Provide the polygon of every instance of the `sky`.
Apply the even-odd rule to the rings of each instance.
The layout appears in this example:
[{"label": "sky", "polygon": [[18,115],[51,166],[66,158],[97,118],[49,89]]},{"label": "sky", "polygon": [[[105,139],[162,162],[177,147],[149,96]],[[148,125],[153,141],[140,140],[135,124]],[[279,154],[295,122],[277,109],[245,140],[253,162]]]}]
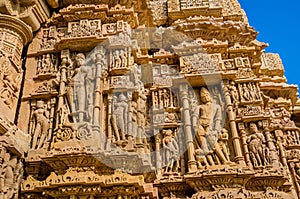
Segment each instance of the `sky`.
[{"label": "sky", "polygon": [[265,48],[266,52],[279,53],[283,63],[285,70],[285,75],[287,79],[289,84],[295,84],[300,85],[300,33],[300,17],[299,13],[300,1],[298,0],[288,0],[284,1],[274,0],[239,0],[240,4],[247,14],[250,25],[254,27],[259,33],[257,38],[258,40],[269,44],[269,47]]}]

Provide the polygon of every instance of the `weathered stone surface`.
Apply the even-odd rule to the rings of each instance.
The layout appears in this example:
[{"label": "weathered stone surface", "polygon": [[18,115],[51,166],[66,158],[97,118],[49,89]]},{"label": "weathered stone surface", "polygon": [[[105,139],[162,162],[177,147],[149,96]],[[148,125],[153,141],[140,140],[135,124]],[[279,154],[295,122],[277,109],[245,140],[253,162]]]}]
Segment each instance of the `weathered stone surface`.
[{"label": "weathered stone surface", "polygon": [[0,68],[0,151],[0,198],[63,198],[67,199],[132,198],[151,199],[166,198],[300,198],[300,105],[297,86],[287,84],[282,63],[278,54],[264,53],[265,43],[256,40],[257,33],[254,28],[249,26],[245,13],[236,0],[140,0],[134,1],[56,0],[16,1],[6,0],[0,3]]}]

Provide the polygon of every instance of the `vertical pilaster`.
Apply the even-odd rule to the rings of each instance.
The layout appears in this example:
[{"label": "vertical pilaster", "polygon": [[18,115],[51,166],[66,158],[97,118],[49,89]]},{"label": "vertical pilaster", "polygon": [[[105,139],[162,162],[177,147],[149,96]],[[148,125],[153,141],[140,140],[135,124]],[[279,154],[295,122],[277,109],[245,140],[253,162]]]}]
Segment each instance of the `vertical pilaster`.
[{"label": "vertical pilaster", "polygon": [[3,14],[1,14],[0,17],[0,70],[2,74],[0,78],[0,112],[5,113],[5,117],[10,121],[13,122],[15,118],[18,101],[21,88],[21,84],[23,75],[22,62],[21,58],[22,54],[23,48],[32,38],[32,31],[30,27],[22,21],[15,17]]},{"label": "vertical pilaster", "polygon": [[103,100],[102,94],[103,86],[103,82],[101,82],[101,79],[102,69],[105,65],[105,59],[104,54],[105,56],[104,48],[99,48],[101,49],[97,49],[96,56],[95,55],[96,65],[96,72],[95,77],[96,75],[95,86],[94,111],[93,124],[98,125],[100,124],[101,107],[103,106]]},{"label": "vertical pilaster", "polygon": [[283,134],[282,130],[275,130],[275,135],[277,140],[277,144],[279,149],[279,152],[282,164],[283,164],[283,166],[287,167],[288,165],[286,157],[285,150],[283,144]]},{"label": "vertical pilaster", "polygon": [[246,166],[244,158],[242,152],[239,138],[240,139],[237,129],[235,119],[235,115],[233,109],[233,105],[231,101],[230,93],[227,90],[225,93],[225,99],[227,107],[227,113],[231,131],[232,133],[232,137],[235,154],[235,160],[239,165]]},{"label": "vertical pilaster", "polygon": [[264,132],[266,139],[267,145],[270,150],[271,160],[272,158],[272,164],[275,166],[279,166],[279,164],[278,160],[276,156],[276,148],[273,141],[272,136],[269,130],[268,125],[268,121],[266,120],[263,121]]},{"label": "vertical pilaster", "polygon": [[181,84],[180,87],[180,95],[182,103],[182,112],[184,123],[184,129],[185,133],[187,150],[188,156],[188,172],[193,172],[197,170],[197,165],[195,160],[194,151],[194,146],[192,133],[191,116],[189,108],[188,88],[188,85],[184,84]]}]

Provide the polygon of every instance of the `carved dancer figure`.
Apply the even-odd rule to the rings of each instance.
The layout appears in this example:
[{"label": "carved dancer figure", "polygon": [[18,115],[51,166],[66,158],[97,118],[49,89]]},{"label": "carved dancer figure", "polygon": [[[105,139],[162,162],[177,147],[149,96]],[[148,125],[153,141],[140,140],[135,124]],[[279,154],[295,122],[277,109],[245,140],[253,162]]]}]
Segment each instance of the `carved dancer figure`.
[{"label": "carved dancer figure", "polygon": [[178,172],[179,167],[179,163],[178,159],[179,155],[179,147],[177,142],[175,138],[171,129],[169,129],[163,131],[164,137],[162,141],[163,145],[164,153],[164,161],[166,165],[165,172]]},{"label": "carved dancer figure", "polygon": [[35,122],[35,127],[33,132],[33,136],[31,148],[34,149],[41,149],[44,144],[47,138],[48,131],[50,127],[49,121],[48,118],[48,111],[47,111],[43,100],[38,100],[37,103],[37,108],[34,112],[33,115]]}]

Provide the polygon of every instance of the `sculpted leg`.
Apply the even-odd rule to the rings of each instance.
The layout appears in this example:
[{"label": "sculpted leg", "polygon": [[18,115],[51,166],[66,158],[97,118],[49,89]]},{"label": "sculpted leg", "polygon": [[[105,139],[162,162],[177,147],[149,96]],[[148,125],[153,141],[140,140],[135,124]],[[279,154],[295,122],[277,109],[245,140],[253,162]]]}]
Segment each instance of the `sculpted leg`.
[{"label": "sculpted leg", "polygon": [[36,126],[36,128],[34,132],[34,135],[32,141],[32,149],[35,149],[37,146],[37,141],[41,131],[41,125],[38,123]]}]

